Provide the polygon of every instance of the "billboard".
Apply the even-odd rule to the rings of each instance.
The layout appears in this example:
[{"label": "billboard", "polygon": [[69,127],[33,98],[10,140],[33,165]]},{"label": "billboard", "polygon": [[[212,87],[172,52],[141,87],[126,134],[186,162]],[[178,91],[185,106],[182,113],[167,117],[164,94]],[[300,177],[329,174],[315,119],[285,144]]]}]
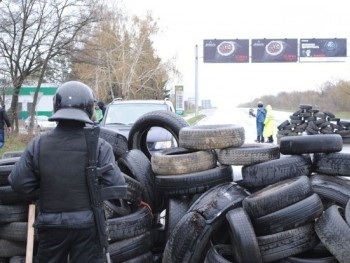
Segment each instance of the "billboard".
[{"label": "billboard", "polygon": [[252,63],[279,62],[297,62],[298,58],[298,39],[252,39]]},{"label": "billboard", "polygon": [[329,39],[331,38],[325,38],[321,39],[317,38],[318,39],[314,38],[310,39],[300,39],[300,46],[299,44],[300,49],[299,62],[332,62],[336,61],[340,62],[344,62],[347,55],[347,40],[344,38],[339,39],[337,38]]},{"label": "billboard", "polygon": [[203,47],[203,53],[204,51],[203,59],[204,63],[249,63],[249,39],[223,39],[219,40],[218,38],[213,40],[204,40]]}]

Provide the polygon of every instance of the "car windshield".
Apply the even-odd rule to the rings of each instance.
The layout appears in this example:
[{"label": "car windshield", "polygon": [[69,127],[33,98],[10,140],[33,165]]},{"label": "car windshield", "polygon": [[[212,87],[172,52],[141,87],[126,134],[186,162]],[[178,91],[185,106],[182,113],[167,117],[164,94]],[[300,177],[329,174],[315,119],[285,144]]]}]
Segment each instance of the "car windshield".
[{"label": "car windshield", "polygon": [[153,111],[160,110],[167,110],[167,104],[140,103],[134,103],[124,104],[122,103],[120,104],[109,105],[108,111],[106,116],[105,125],[111,125],[115,124],[126,125],[132,125],[138,118],[146,113]]}]

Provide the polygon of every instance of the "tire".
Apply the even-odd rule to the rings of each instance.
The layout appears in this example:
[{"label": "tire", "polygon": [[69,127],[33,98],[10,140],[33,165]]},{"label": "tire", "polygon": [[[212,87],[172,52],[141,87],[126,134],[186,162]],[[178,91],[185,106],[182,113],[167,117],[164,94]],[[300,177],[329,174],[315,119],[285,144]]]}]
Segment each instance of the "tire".
[{"label": "tire", "polygon": [[214,151],[210,150],[201,150],[182,154],[170,154],[170,155],[159,153],[154,155],[151,160],[151,164],[153,172],[157,175],[175,175],[186,174],[203,171],[205,170],[214,168],[217,164],[217,159]]},{"label": "tire", "polygon": [[4,257],[9,258],[15,256],[25,256],[26,250],[26,242],[21,242],[11,241],[3,239],[0,239],[0,257]]},{"label": "tire", "polygon": [[233,262],[233,254],[231,246],[226,244],[217,244],[219,245],[214,245],[214,246],[210,248],[206,256],[204,263],[229,263]]},{"label": "tire", "polygon": [[[26,242],[27,240],[27,234],[28,222],[11,222],[13,223],[0,224],[0,238],[5,239],[10,241],[21,242]],[[38,242],[38,237],[36,229],[34,229],[34,240]]]},{"label": "tire", "polygon": [[205,220],[199,213],[195,212],[187,212],[181,219],[175,227],[172,232],[168,240],[164,249],[163,258],[162,262],[181,263],[195,263],[200,262],[201,255],[205,254],[204,253],[204,249],[209,239],[209,237],[213,231],[213,228],[209,225],[207,225]]},{"label": "tire", "polygon": [[291,230],[285,231],[270,235],[257,237],[261,254],[264,262],[271,262],[279,260],[294,255],[307,251],[313,248],[319,241],[314,229],[314,222],[306,225],[295,228]]},{"label": "tire", "polygon": [[244,127],[237,125],[227,125],[224,124],[220,125],[198,125],[186,127],[182,128],[179,133],[179,146],[184,148],[200,150],[219,149],[231,147],[240,147],[244,142],[245,138]]},{"label": "tire", "polygon": [[345,221],[342,215],[344,213],[344,209],[336,205],[333,205],[324,211],[323,215],[315,222],[315,230],[318,236],[321,241],[325,246],[335,257],[339,262],[350,262],[350,238],[349,240],[350,232],[350,227]]},{"label": "tire", "polygon": [[310,179],[313,191],[319,195],[320,197],[338,205],[344,207],[346,206],[350,197],[350,181],[340,177],[326,176],[328,175],[313,174]]},{"label": "tire", "polygon": [[261,263],[262,259],[258,243],[254,229],[251,221],[248,215],[243,208],[237,208],[231,210],[226,213],[226,220],[228,221],[229,225],[231,241],[231,246],[233,253],[234,262],[248,263],[252,262],[257,263]]},{"label": "tire", "polygon": [[295,203],[300,201],[309,196],[313,193],[310,180],[307,176],[302,175],[294,178],[283,180],[274,184],[269,185],[261,190],[251,194],[251,195],[244,199],[242,205],[245,210],[249,215],[253,219],[269,214]]},{"label": "tire", "polygon": [[230,210],[242,205],[242,200],[250,194],[246,190],[240,187],[236,183],[230,182],[232,183],[224,183],[216,186],[207,191],[198,198],[191,206],[188,211],[196,211],[200,213],[205,219],[207,223],[211,223],[218,220],[220,216]]},{"label": "tire", "polygon": [[282,137],[280,141],[280,152],[283,154],[291,154],[318,153],[327,153],[338,152],[342,150],[343,144],[341,136],[337,134],[317,134],[310,136],[290,136]]},{"label": "tire", "polygon": [[320,153],[316,153],[318,154],[314,154],[313,160],[314,172],[327,175],[329,175],[350,176],[350,154],[348,153],[330,153],[326,154]]},{"label": "tire", "polygon": [[5,185],[7,186],[0,186],[0,203],[4,205],[14,205],[18,204],[29,203],[33,201],[38,200],[39,195],[39,191],[36,191],[30,194],[21,194],[14,191],[10,185]]},{"label": "tire", "polygon": [[311,174],[312,164],[310,155],[306,154],[307,155],[292,155],[282,158],[261,163],[242,167],[242,180],[237,183],[247,188],[262,188],[280,181],[291,178],[303,175],[307,176]]},{"label": "tire", "polygon": [[129,134],[128,145],[129,150],[138,149],[142,151],[150,160],[152,156],[152,154],[148,148],[147,143],[147,135],[150,128],[155,127],[160,127],[170,132],[178,144],[179,142],[179,132],[181,128],[189,126],[186,120],[185,120],[180,116],[173,112],[163,111],[155,111],[144,114],[140,117],[133,125],[130,130]]},{"label": "tire", "polygon": [[321,200],[317,194],[314,194],[298,202],[266,215],[252,220],[255,229],[258,236],[274,234],[280,232],[290,230],[305,224],[313,222],[323,213],[324,208]]},{"label": "tire", "polygon": [[125,180],[127,187],[127,195],[126,200],[133,202],[137,204],[140,204],[142,197],[143,188],[140,182],[134,179],[126,174],[122,172],[122,174]]},{"label": "tire", "polygon": [[134,258],[150,251],[153,245],[153,239],[150,231],[143,234],[130,238],[110,243],[109,248],[110,253],[110,257],[113,263],[121,263]]},{"label": "tire", "polygon": [[135,211],[128,215],[116,218],[108,219],[108,226],[110,241],[111,242],[119,241],[125,239],[135,237],[142,234],[146,233],[147,231],[151,231],[152,225],[153,216],[151,211],[145,206],[139,206]]},{"label": "tire", "polygon": [[217,185],[228,182],[232,182],[233,174],[231,166],[223,165],[210,169],[208,169],[203,171],[180,175],[157,175],[155,182],[157,190],[161,193],[165,195],[178,196],[185,195],[189,195],[202,193]]},{"label": "tire", "polygon": [[192,201],[192,197],[187,195],[188,196],[184,195],[185,196],[180,196],[176,197],[170,196],[168,199],[166,211],[165,222],[166,240],[168,240],[172,232],[176,225],[186,213],[188,210]]},{"label": "tire", "polygon": [[28,205],[25,205],[22,204],[18,205],[0,205],[0,224],[4,223],[19,222],[23,222],[27,220],[28,218]]},{"label": "tire", "polygon": [[155,176],[152,170],[151,163],[150,161],[142,151],[137,149],[133,149],[123,154],[122,156],[118,158],[118,165],[121,171],[130,176],[139,182],[143,188],[143,201],[149,204],[154,211],[162,210],[161,206],[164,203],[161,197],[157,193],[155,186]]},{"label": "tire", "polygon": [[230,147],[223,149],[217,149],[216,151],[218,160],[221,164],[226,165],[248,165],[255,164],[279,158],[280,154],[279,147],[276,145],[272,144],[252,143],[244,144],[239,147]]},{"label": "tire", "polygon": [[225,183],[212,188],[200,196],[191,206],[188,211],[175,226],[165,246],[163,258],[163,262],[182,263],[189,262],[194,263],[203,261],[205,257],[204,251],[209,249],[209,239],[212,233],[218,229],[221,225],[224,217],[227,211],[241,206],[242,200],[249,194],[234,183]]},{"label": "tire", "polygon": [[128,151],[128,141],[126,137],[121,134],[120,134],[115,131],[108,129],[104,127],[100,127],[100,138],[102,138],[108,142],[112,145],[113,153],[115,157],[116,160],[123,154]]}]

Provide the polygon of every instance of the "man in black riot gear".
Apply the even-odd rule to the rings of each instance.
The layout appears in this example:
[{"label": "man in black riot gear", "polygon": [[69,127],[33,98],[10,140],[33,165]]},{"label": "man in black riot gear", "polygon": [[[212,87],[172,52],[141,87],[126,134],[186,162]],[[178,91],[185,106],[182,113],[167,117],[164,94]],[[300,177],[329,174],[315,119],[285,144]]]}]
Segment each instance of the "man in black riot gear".
[{"label": "man in black riot gear", "polygon": [[[91,120],[94,110],[94,94],[88,86],[78,81],[70,81],[63,84],[58,88],[53,100],[54,114],[48,120],[58,122],[57,128],[33,138],[27,146],[20,159],[14,166],[9,177],[9,181],[14,191],[25,194],[39,192],[38,213],[34,225],[38,230],[39,244],[35,262],[56,263],[66,262],[69,255],[69,262],[104,262],[104,255],[100,245],[90,201],[89,191],[86,176],[86,169],[89,165],[88,146],[85,139],[84,127],[94,123]],[[102,174],[101,179],[103,186],[125,186],[125,181],[115,161],[111,145],[101,138],[97,138],[97,148],[96,161],[98,168],[108,165],[113,167]]]}]

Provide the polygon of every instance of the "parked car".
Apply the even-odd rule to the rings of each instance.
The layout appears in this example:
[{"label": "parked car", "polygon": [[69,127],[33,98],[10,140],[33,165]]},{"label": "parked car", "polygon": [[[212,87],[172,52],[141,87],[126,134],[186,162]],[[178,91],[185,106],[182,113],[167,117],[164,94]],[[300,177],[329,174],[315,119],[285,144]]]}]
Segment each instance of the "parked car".
[{"label": "parked car", "polygon": [[[48,121],[49,117],[44,115],[36,115],[38,116],[34,116],[34,120],[33,129],[36,131],[44,131],[52,129],[56,127],[56,122]],[[27,130],[29,129],[30,121],[31,116],[27,117],[24,123],[26,131]]]},{"label": "parked car", "polygon": [[[116,99],[107,106],[106,111],[100,126],[116,131],[124,136],[128,139],[130,130],[133,125],[138,118],[147,113],[160,110],[175,112],[175,109],[172,103],[168,99],[162,100],[126,100]],[[150,152],[164,149],[174,147],[174,139],[170,132],[160,127],[152,127],[148,133],[147,138],[147,146]]]}]

